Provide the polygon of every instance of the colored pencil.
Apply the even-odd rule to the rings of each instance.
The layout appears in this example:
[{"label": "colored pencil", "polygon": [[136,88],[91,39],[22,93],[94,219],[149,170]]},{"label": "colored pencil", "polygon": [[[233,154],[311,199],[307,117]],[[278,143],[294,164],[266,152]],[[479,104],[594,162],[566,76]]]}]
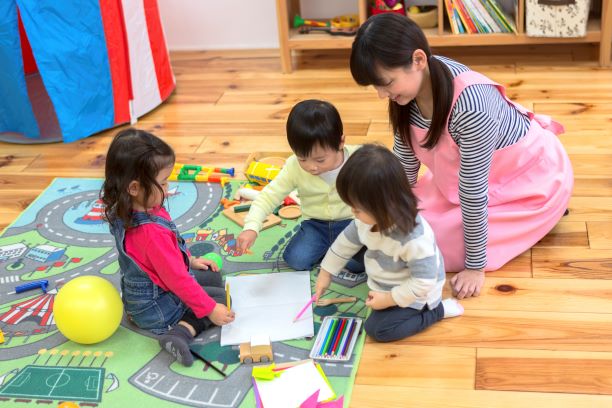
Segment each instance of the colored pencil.
[{"label": "colored pencil", "polygon": [[231,311],[231,304],[230,291],[230,287],[229,282],[226,282],[226,301],[228,310]]},{"label": "colored pencil", "polygon": [[205,363],[205,364],[224,377],[228,376],[222,371],[216,367],[209,361],[198,353],[197,353],[191,349],[190,350],[191,354]]},{"label": "colored pencil", "polygon": [[340,356],[341,356],[345,355],[343,353],[345,349],[347,343],[351,341],[351,331],[356,323],[355,319],[350,319],[350,323],[347,324],[347,326],[344,337],[341,342],[339,346],[339,352]]},{"label": "colored pencil", "polygon": [[319,356],[323,355],[323,353],[327,339],[333,325],[334,320],[332,319],[327,319],[327,323],[325,334],[322,338],[321,342],[321,346],[318,354]]},{"label": "colored pencil", "polygon": [[301,310],[294,319],[293,322],[296,322],[303,314],[311,304],[315,301],[316,295],[317,294],[315,294]]},{"label": "colored pencil", "polygon": [[326,354],[327,356],[331,356],[332,351],[337,338],[339,334],[342,323],[342,319],[338,317],[337,322],[337,324],[333,333],[332,334],[328,349],[326,350]]},{"label": "colored pencil", "polygon": [[342,349],[341,355],[345,356],[347,353],[351,343],[353,342],[354,338],[353,338],[355,330],[355,328],[357,325],[356,321],[355,324],[351,326],[346,344],[344,346],[343,351]]},{"label": "colored pencil", "polygon": [[336,328],[338,323],[338,319],[334,319],[331,326],[329,331],[326,337],[326,339],[325,343],[323,347],[322,355],[327,355],[328,350],[331,339],[335,333]]},{"label": "colored pencil", "polygon": [[332,349],[332,355],[336,355],[340,351],[339,346],[340,348],[341,341],[346,333],[347,328],[349,320],[350,319],[341,319],[343,320],[341,328],[340,328],[338,337]]},{"label": "colored pencil", "polygon": [[333,344],[330,349],[330,355],[334,355],[336,351],[338,345],[343,333],[344,329],[346,325],[347,321],[346,319],[340,318],[340,322],[337,331],[337,333],[333,342]]},{"label": "colored pencil", "polygon": [[319,329],[315,342],[313,346],[313,350],[318,350],[320,351],[322,344],[324,341],[324,336],[320,333],[325,333],[325,332],[331,324],[329,319],[324,319],[322,324]]}]

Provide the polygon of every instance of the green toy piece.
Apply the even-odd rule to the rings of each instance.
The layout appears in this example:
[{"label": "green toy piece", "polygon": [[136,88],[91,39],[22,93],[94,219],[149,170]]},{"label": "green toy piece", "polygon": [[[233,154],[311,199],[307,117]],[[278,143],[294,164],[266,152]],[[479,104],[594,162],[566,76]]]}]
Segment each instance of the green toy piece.
[{"label": "green toy piece", "polygon": [[271,380],[281,375],[281,371],[274,371],[275,364],[264,366],[257,366],[253,367],[252,372],[252,377],[257,379],[264,380]]},{"label": "green toy piece", "polygon": [[222,257],[218,254],[214,252],[210,252],[201,257],[207,259],[208,259],[214,262],[220,270],[222,269],[223,265],[223,261]]}]

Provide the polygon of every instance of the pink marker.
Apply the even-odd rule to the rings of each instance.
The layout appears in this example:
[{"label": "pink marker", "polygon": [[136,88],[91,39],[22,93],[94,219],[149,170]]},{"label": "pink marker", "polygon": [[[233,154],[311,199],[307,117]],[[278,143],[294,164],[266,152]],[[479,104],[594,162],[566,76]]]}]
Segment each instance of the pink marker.
[{"label": "pink marker", "polygon": [[301,310],[294,319],[293,322],[296,322],[304,313],[310,305],[314,302],[316,298],[316,294],[315,294]]}]

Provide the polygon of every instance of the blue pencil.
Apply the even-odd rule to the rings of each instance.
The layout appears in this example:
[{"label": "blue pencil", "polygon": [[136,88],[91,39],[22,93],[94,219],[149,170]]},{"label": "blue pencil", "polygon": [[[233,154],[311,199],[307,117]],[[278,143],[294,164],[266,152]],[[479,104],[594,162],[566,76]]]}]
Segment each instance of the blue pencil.
[{"label": "blue pencil", "polygon": [[[318,350],[320,351],[322,346],[324,344],[324,340],[325,336],[322,335],[323,332],[324,334],[331,324],[331,320],[329,319],[324,319],[323,325],[319,328],[319,332],[318,333],[315,345],[313,346],[313,350]],[[319,353],[318,355],[320,355],[320,352]]]},{"label": "blue pencil", "polygon": [[330,332],[333,331],[334,327],[334,325],[338,322],[334,319],[330,319],[331,323],[325,335],[325,340],[323,343],[323,345],[319,353],[320,356],[324,355],[324,353],[326,350],[329,339]]},{"label": "blue pencil", "polygon": [[341,319],[335,319],[334,322],[333,330],[329,340],[330,340],[328,345],[325,350],[325,355],[327,356],[331,355],[331,353],[335,339],[338,333],[339,329],[341,325]]}]

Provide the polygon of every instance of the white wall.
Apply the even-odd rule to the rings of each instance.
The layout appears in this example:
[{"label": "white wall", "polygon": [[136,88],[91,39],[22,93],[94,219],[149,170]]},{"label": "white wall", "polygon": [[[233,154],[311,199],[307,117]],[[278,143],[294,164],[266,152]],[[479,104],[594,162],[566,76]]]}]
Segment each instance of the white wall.
[{"label": "white wall", "polygon": [[[240,49],[251,48],[278,48],[278,38],[275,0],[158,0],[163,25],[168,46],[172,50]],[[308,18],[322,18],[357,12],[357,0],[301,0],[302,15]]]}]

